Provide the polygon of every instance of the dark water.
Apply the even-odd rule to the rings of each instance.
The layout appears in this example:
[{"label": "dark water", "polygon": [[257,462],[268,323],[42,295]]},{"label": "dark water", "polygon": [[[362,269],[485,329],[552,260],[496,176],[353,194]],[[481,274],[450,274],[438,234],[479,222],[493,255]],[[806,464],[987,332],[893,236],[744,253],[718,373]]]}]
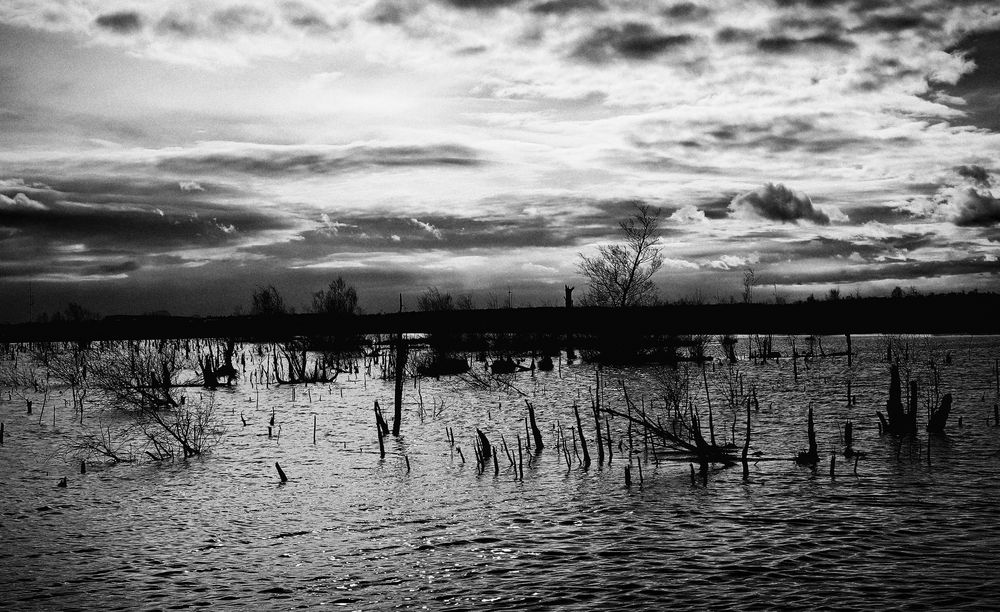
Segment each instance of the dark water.
[{"label": "dark water", "polygon": [[[814,407],[821,463],[815,470],[787,460],[757,462],[744,482],[741,467],[712,469],[707,486],[691,484],[689,463],[656,458],[635,441],[636,458],[642,460],[643,485],[623,486],[625,424],[616,419],[612,465],[597,466],[589,411],[580,412],[596,463],[586,472],[575,462],[570,470],[555,448],[556,427],[571,424],[573,401],[589,407],[595,367],[581,363],[508,379],[535,404],[547,446],[517,478],[502,452],[499,475],[475,467],[471,442],[478,426],[494,441],[523,437],[524,400],[509,388],[480,389],[450,378],[407,385],[402,437],[387,440],[387,457],[379,459],[372,403],[392,406],[392,384],[358,375],[321,386],[280,387],[253,389],[248,384],[216,394],[217,409],[228,430],[212,454],[167,465],[91,465],[84,476],[62,449],[78,428],[65,408],[55,424],[25,415],[22,402],[0,402],[7,440],[0,450],[0,606],[12,609],[184,609],[188,608],[505,609],[774,609],[979,609],[999,606],[1000,429],[987,424],[995,401],[993,359],[1000,355],[1000,338],[907,338],[911,377],[927,382],[932,358],[940,375],[940,392],[956,396],[947,436],[903,441],[878,436],[874,411],[885,403],[889,381],[882,337],[855,338],[858,355],[850,369],[843,357],[816,359],[793,380],[791,362],[739,365],[748,386],[756,383],[761,410],[752,414],[752,449],[768,459],[789,458],[806,446],[806,409]],[[633,398],[661,411],[665,366],[603,370],[604,402],[621,408],[621,380]],[[717,437],[731,437],[734,413],[723,401],[725,368],[708,368]],[[848,418],[855,423],[855,447],[866,454],[856,465],[839,454],[835,476],[829,473],[830,454],[841,449],[841,427]],[[707,413],[700,370],[692,368],[692,401]],[[268,439],[265,429],[273,407],[281,435]],[[467,460],[463,463],[445,436],[451,426]],[[279,486],[273,462],[279,461],[291,480]],[[826,351],[842,350],[842,338],[825,338]],[[850,379],[857,404],[846,404],[846,380]],[[736,442],[743,444],[744,412],[736,424]],[[68,488],[55,487],[67,475]]]}]

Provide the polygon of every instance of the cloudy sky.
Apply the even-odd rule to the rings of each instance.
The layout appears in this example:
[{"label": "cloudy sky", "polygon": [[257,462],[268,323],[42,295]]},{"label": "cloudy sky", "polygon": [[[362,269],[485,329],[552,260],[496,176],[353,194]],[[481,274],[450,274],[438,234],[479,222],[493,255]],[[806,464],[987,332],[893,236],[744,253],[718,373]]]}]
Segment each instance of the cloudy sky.
[{"label": "cloudy sky", "polygon": [[168,310],[175,314],[229,314],[260,284],[273,284],[298,306],[338,274],[357,286],[366,311],[393,310],[401,293],[409,306],[428,285],[473,296],[480,306],[512,296],[514,304],[559,304],[565,284],[585,287],[576,269],[579,255],[616,238],[616,224],[639,201],[661,209],[665,263],[657,279],[663,298],[739,296],[744,268],[755,268],[761,299],[841,292],[884,296],[895,286],[924,290],[1000,290],[1000,7],[994,2],[767,1],[525,0],[204,1],[6,0],[0,11],[0,321],[27,318],[29,286],[35,314],[75,301],[106,314]]}]

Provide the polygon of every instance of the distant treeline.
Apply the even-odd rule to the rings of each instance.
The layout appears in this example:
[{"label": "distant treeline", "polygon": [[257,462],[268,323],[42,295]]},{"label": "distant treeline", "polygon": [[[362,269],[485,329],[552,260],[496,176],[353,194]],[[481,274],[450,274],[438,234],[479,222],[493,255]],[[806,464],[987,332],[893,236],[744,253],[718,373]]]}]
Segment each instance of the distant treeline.
[{"label": "distant treeline", "polygon": [[718,304],[676,304],[629,308],[571,307],[508,308],[371,314],[280,314],[210,317],[179,317],[159,315],[109,316],[97,320],[57,321],[0,325],[0,342],[64,341],[175,338],[236,338],[247,341],[276,341],[299,336],[345,336],[366,334],[429,333],[510,333],[599,336],[730,334],[960,333],[977,334],[1000,334],[1000,295],[991,293],[969,293],[911,296],[903,298],[857,298],[777,304],[742,303]]}]

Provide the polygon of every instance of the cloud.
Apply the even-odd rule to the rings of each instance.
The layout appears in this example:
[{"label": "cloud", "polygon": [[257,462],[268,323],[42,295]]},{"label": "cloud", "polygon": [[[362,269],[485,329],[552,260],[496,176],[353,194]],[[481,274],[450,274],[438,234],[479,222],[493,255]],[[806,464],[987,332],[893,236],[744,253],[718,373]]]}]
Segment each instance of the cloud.
[{"label": "cloud", "polygon": [[1000,200],[990,191],[991,179],[989,172],[983,167],[976,165],[963,165],[956,168],[957,174],[969,181],[964,185],[945,185],[940,187],[933,197],[916,197],[896,206],[896,209],[907,213],[915,217],[950,222],[959,227],[989,227],[1000,224]]},{"label": "cloud", "polygon": [[665,34],[644,23],[630,22],[616,27],[603,27],[596,30],[579,42],[573,52],[573,56],[595,63],[603,63],[618,57],[636,60],[648,60],[668,51],[687,46],[695,40],[691,34]]},{"label": "cloud", "polygon": [[31,198],[21,192],[17,192],[13,198],[0,194],[0,206],[12,208],[19,208],[40,211],[49,210],[46,205]]},{"label": "cloud", "polygon": [[131,11],[119,11],[100,15],[94,20],[95,24],[104,29],[109,30],[117,34],[129,34],[140,30],[142,26],[142,18],[137,12]]},{"label": "cloud", "polygon": [[730,214],[737,217],[749,216],[784,222],[794,222],[800,220],[807,220],[822,225],[830,225],[831,219],[828,214],[816,208],[809,197],[805,193],[790,190],[782,184],[768,183],[758,189],[735,196],[729,205]]},{"label": "cloud", "polygon": [[987,188],[990,187],[990,176],[987,170],[981,166],[977,165],[963,165],[956,168],[957,173],[961,176],[968,179],[978,186]]},{"label": "cloud", "polygon": [[708,263],[710,268],[722,270],[727,270],[747,267],[751,265],[756,264],[760,261],[760,255],[756,253],[745,256],[733,255],[723,255],[719,258]]},{"label": "cloud", "polygon": [[1000,200],[989,193],[983,193],[971,188],[955,193],[949,204],[952,211],[948,218],[957,226],[991,226],[1000,223]]},{"label": "cloud", "polygon": [[411,218],[410,221],[412,223],[423,230],[432,235],[438,240],[442,240],[443,236],[441,231],[429,223],[423,222],[415,218]]},{"label": "cloud", "polygon": [[669,217],[669,221],[683,225],[694,224],[698,224],[707,222],[706,213],[693,205],[687,205],[671,213]]},{"label": "cloud", "polygon": [[924,16],[917,13],[899,12],[894,13],[872,13],[864,17],[864,22],[862,29],[878,31],[899,32],[931,25]]},{"label": "cloud", "polygon": [[710,14],[710,10],[703,6],[698,5],[692,2],[681,2],[667,7],[664,11],[664,15],[672,19],[685,21],[688,20],[698,20],[703,19]]},{"label": "cloud", "polygon": [[551,14],[557,14],[561,15],[581,11],[603,11],[607,9],[600,0],[547,0],[533,5],[530,10],[534,13],[550,15]]},{"label": "cloud", "polygon": [[450,5],[461,9],[492,10],[499,8],[517,4],[522,0],[442,0]]},{"label": "cloud", "polygon": [[835,34],[827,33],[804,38],[795,38],[784,36],[775,36],[760,39],[757,44],[758,49],[765,52],[778,54],[793,53],[812,50],[825,50],[844,51],[854,49],[857,44]]},{"label": "cloud", "polygon": [[326,174],[351,171],[374,167],[441,166],[475,166],[483,163],[476,152],[469,147],[451,144],[429,145],[371,145],[363,144],[338,146],[248,145],[230,143],[218,145],[214,152],[196,149],[177,154],[170,153],[161,157],[157,163],[161,169],[184,174],[223,172],[235,172],[266,176],[282,174]]}]

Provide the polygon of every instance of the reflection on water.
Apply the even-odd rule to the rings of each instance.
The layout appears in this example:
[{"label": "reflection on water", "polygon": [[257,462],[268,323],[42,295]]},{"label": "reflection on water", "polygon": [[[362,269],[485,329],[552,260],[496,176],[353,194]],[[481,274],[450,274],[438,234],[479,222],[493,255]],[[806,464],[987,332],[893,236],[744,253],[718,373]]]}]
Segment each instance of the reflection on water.
[{"label": "reflection on water", "polygon": [[[995,403],[993,361],[1000,350],[998,338],[912,338],[911,376],[925,376],[931,354],[941,375],[941,391],[956,398],[946,437],[929,439],[922,431],[914,442],[878,437],[875,409],[884,407],[889,377],[881,338],[855,338],[858,354],[851,368],[841,356],[801,363],[797,384],[789,362],[739,365],[758,391],[761,409],[753,414],[752,449],[767,459],[790,458],[805,446],[805,413],[810,403],[815,410],[821,463],[815,471],[784,459],[754,463],[746,483],[739,467],[712,470],[707,486],[691,486],[689,464],[643,454],[643,487],[623,485],[624,456],[616,448],[611,465],[568,468],[555,448],[556,424],[570,426],[573,401],[589,406],[594,366],[562,362],[555,371],[518,374],[510,381],[534,403],[547,448],[526,465],[522,482],[501,453],[500,474],[479,473],[471,456],[476,426],[493,439],[524,437],[525,402],[510,388],[483,390],[449,378],[408,385],[402,437],[387,439],[387,457],[379,459],[372,404],[391,405],[392,383],[357,376],[292,392],[290,387],[260,388],[260,400],[248,385],[216,392],[227,433],[213,454],[168,465],[91,465],[86,475],[59,449],[75,427],[68,414],[41,425],[16,402],[0,402],[7,437],[0,453],[0,581],[5,588],[1,606],[13,609],[247,607],[287,609],[333,605],[350,609],[587,608],[855,608],[918,607],[926,609],[995,606],[1000,577],[992,568],[1000,540],[995,524],[1000,515],[1000,429],[987,424]],[[604,368],[605,402],[621,405],[620,380],[637,400],[662,406],[664,367]],[[840,455],[834,478],[829,475],[829,454],[841,450],[841,426],[850,418],[855,425],[855,447],[865,453],[857,465]],[[734,415],[714,397],[717,436],[730,437]],[[269,440],[265,430],[273,408],[281,434]],[[724,380],[721,365],[708,378],[719,397]],[[447,441],[448,426],[465,452],[465,464]],[[280,462],[291,481],[279,486],[274,461]],[[616,445],[625,435],[623,423],[612,424]],[[848,378],[858,404],[845,402]],[[703,406],[705,396],[693,386],[692,401]],[[743,416],[735,426],[737,443],[742,444]],[[841,350],[835,338],[827,338],[827,351]],[[54,485],[68,475],[68,488]],[[313,445],[313,415],[319,426]]]}]

